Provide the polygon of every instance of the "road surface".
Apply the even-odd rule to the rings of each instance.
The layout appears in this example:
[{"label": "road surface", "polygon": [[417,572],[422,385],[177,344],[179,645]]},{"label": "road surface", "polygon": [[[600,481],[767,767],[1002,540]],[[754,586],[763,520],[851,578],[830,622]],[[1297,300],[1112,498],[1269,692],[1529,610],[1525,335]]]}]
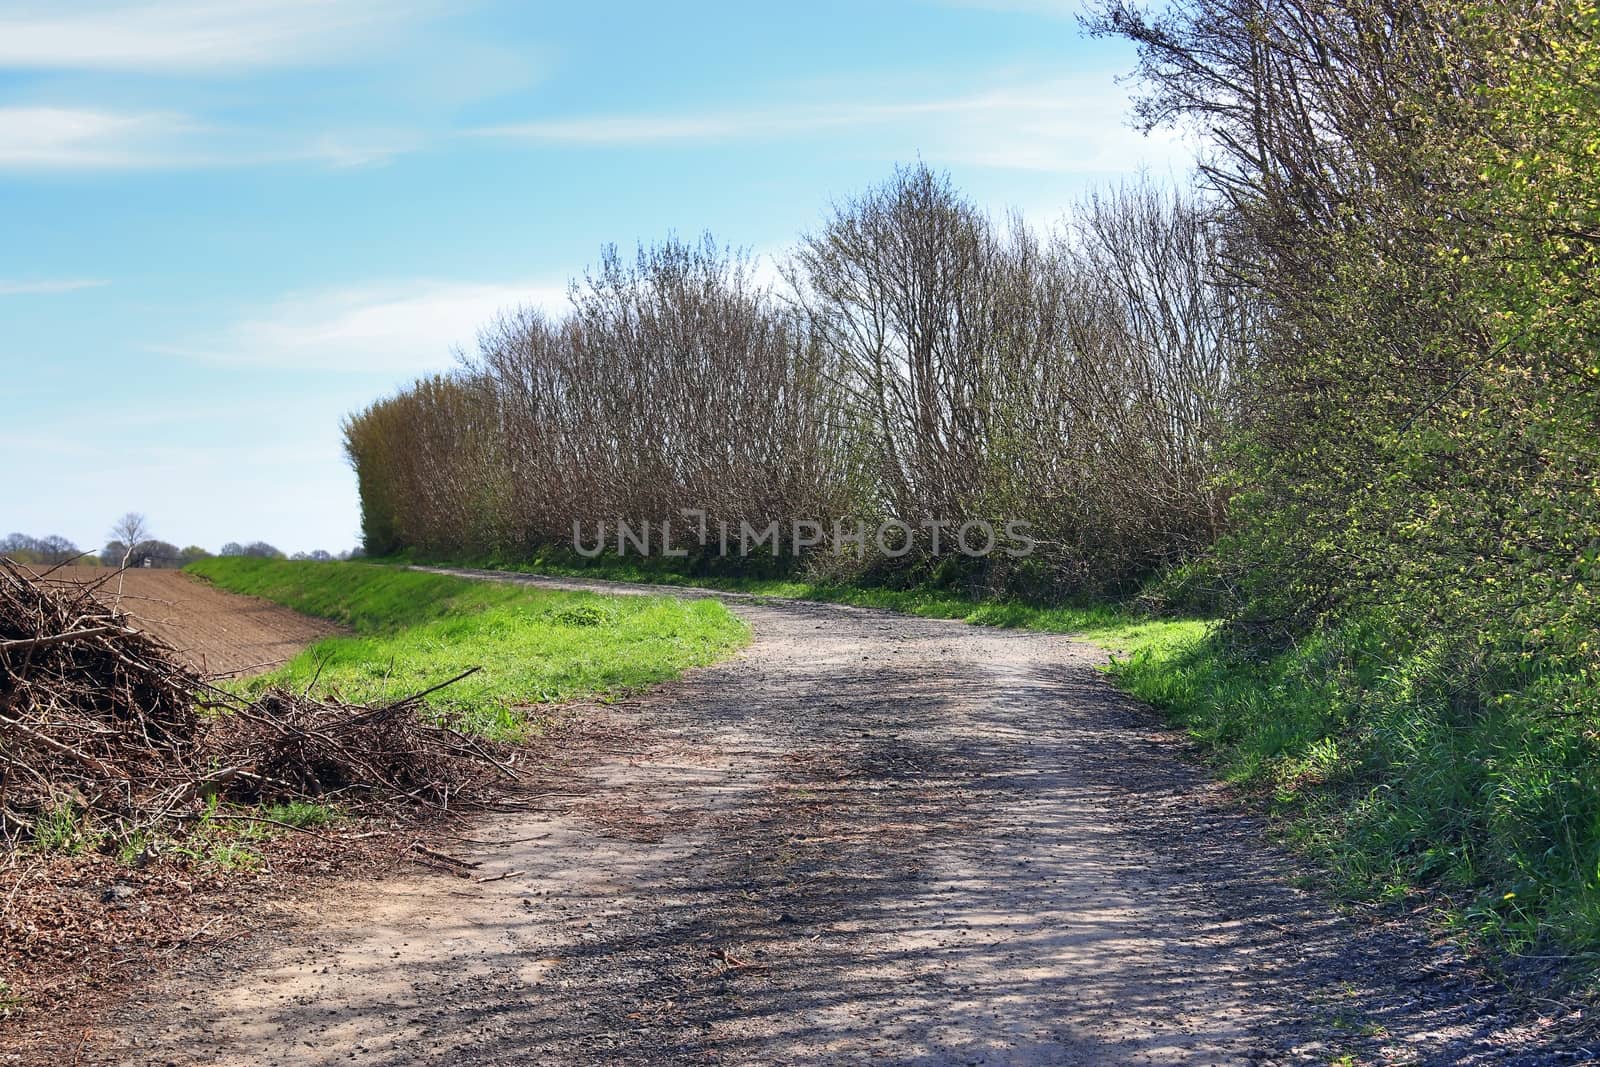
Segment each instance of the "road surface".
[{"label": "road surface", "polygon": [[756,637],[745,653],[613,710],[615,741],[594,754],[582,793],[476,822],[455,851],[483,863],[472,880],[417,870],[333,891],[272,922],[236,956],[203,960],[121,1013],[98,1055],[111,1062],[278,1064],[912,1063],[917,1064],[1572,1063],[1546,1048],[1446,950],[1405,929],[1339,913],[1293,886],[1295,869],[1148,709],[1116,691],[1096,668],[1104,653],[1067,637],[983,628],[850,608],[733,598]]}]

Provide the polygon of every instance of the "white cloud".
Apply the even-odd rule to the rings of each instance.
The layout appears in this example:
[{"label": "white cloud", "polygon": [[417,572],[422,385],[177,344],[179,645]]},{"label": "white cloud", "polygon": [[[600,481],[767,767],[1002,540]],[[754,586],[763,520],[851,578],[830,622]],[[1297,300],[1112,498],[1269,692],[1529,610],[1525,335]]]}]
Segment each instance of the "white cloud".
[{"label": "white cloud", "polygon": [[354,132],[320,134],[232,129],[205,124],[189,116],[170,112],[129,113],[66,107],[0,107],[0,170],[51,169],[57,170],[128,169],[241,166],[288,162],[312,162],[340,168],[385,163],[400,154],[417,149],[422,139],[403,131]]},{"label": "white cloud", "polygon": [[483,128],[472,132],[479,136],[559,143],[602,145],[679,141],[709,141],[744,137],[769,131],[779,116],[769,115],[728,113],[693,116],[603,116],[584,118],[540,120]]},{"label": "white cloud", "polygon": [[320,163],[339,169],[384,165],[397,157],[421,149],[424,139],[421,135],[408,131],[375,131],[330,133],[311,136],[297,141],[292,138],[282,139],[277,146],[263,146],[254,157],[247,150],[227,161],[242,164],[280,162],[305,162]]},{"label": "white cloud", "polygon": [[887,123],[926,112],[937,105],[843,105],[831,108],[821,107],[795,108],[779,107],[761,110],[708,112],[682,115],[597,116],[528,121],[471,130],[474,136],[539,142],[602,146],[611,145],[636,145],[667,142],[707,142],[767,138],[827,129]]},{"label": "white cloud", "polygon": [[384,372],[403,377],[451,366],[455,349],[471,349],[479,332],[501,312],[532,305],[556,313],[566,305],[565,287],[536,282],[517,284],[419,280],[315,293],[282,299],[262,314],[242,318],[214,337],[180,345],[159,347],[158,352],[216,363],[310,369],[334,372]]},{"label": "white cloud", "polygon": [[1127,123],[1131,107],[1127,93],[1108,76],[1103,79],[1079,78],[1025,88],[1000,90],[955,101],[940,109],[940,123],[929,144],[929,155],[957,162],[1018,170],[1123,173],[1145,166],[1187,165],[1194,157],[1193,148],[1181,133],[1165,129],[1142,135]]},{"label": "white cloud", "polygon": [[200,128],[184,116],[168,113],[126,113],[55,107],[0,107],[0,168],[41,167],[66,167],[83,168],[140,166],[169,155]]},{"label": "white cloud", "polygon": [[16,281],[0,279],[0,296],[63,293],[104,286],[109,283],[103,280],[87,279],[71,279],[24,281]]},{"label": "white cloud", "polygon": [[1046,81],[921,102],[879,103],[842,103],[831,106],[780,106],[754,110],[725,110],[686,114],[601,116],[541,120],[483,128],[472,132],[479,136],[551,144],[599,146],[631,146],[679,142],[693,143],[790,138],[828,130],[876,128],[884,139],[895,133],[895,149],[907,142],[930,158],[983,166],[1042,171],[1123,172],[1144,164],[1159,166],[1188,160],[1193,154],[1177,133],[1140,134],[1128,126],[1129,98],[1110,73]]},{"label": "white cloud", "polygon": [[176,0],[70,3],[53,0],[11,6],[0,18],[0,68],[134,71],[164,73],[210,72],[222,73],[273,65],[301,65],[326,60],[376,39],[426,10],[422,4],[358,0]]}]

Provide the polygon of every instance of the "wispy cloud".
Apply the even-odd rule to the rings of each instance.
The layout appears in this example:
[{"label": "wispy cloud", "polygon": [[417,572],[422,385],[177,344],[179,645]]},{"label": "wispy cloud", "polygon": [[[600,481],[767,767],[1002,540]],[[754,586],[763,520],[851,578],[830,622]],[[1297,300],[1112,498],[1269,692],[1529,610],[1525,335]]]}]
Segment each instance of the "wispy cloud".
[{"label": "wispy cloud", "polygon": [[0,68],[132,71],[163,73],[209,72],[224,73],[259,67],[313,64],[341,55],[428,11],[434,5],[380,0],[171,0],[71,3],[49,0],[10,6],[0,17]]},{"label": "wispy cloud", "polygon": [[852,128],[892,130],[932,158],[984,166],[1053,171],[1119,171],[1141,163],[1163,163],[1187,156],[1188,150],[1176,134],[1140,135],[1126,125],[1127,95],[1108,74],[1048,81],[926,101],[793,106],[651,115],[647,114],[552,118],[494,126],[471,131],[477,136],[570,146],[644,146],[674,142],[697,143],[774,140]]},{"label": "wispy cloud", "polygon": [[308,369],[335,372],[389,372],[401,377],[450,366],[455,349],[470,348],[480,330],[501,312],[527,305],[554,311],[565,305],[565,287],[544,282],[500,283],[419,280],[295,295],[278,301],[261,313],[242,317],[218,335],[155,349],[164,354],[222,364]]},{"label": "wispy cloud", "polygon": [[74,279],[19,281],[0,279],[0,296],[44,294],[57,294],[104,286],[109,283],[103,280],[87,279]]},{"label": "wispy cloud", "polygon": [[348,132],[333,134],[262,131],[216,126],[176,112],[122,112],[75,107],[0,107],[0,170],[99,170],[234,166],[289,162],[312,162],[340,168],[379,164],[416,148],[422,138],[404,131]]},{"label": "wispy cloud", "polygon": [[186,139],[200,131],[200,127],[184,116],[171,113],[120,113],[98,110],[52,107],[0,107],[0,168],[61,167],[89,168],[139,166],[167,157],[180,149]]}]

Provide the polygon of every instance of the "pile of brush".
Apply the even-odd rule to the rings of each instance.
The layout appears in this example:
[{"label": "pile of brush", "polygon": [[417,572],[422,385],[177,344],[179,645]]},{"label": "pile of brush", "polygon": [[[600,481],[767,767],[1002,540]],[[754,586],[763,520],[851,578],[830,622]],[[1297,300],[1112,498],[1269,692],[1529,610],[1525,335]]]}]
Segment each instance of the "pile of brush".
[{"label": "pile of brush", "polygon": [[31,571],[8,560],[0,560],[0,825],[8,837],[30,836],[37,817],[64,803],[122,818],[167,806],[201,770],[201,719],[195,702],[203,681],[173,657],[169,648],[132,626],[129,619],[99,596],[103,583],[42,585]]},{"label": "pile of brush", "polygon": [[425,692],[379,707],[347,706],[275,689],[249,701],[215,688],[182,664],[170,647],[140,630],[107,593],[108,578],[81,585],[53,581],[0,557],[0,837],[12,843],[32,838],[38,820],[67,805],[118,834],[193,815],[211,797],[248,803],[334,797],[359,804],[406,802],[460,807],[488,799],[496,782],[515,774],[503,750],[419,716]]},{"label": "pile of brush", "polygon": [[422,693],[394,703],[371,707],[315,700],[277,688],[248,703],[236,702],[212,722],[207,747],[217,767],[203,780],[209,790],[218,786],[232,800],[269,802],[301,798],[335,796],[352,806],[403,800],[445,807],[462,807],[487,800],[498,780],[517,776],[504,749],[419,717]]}]

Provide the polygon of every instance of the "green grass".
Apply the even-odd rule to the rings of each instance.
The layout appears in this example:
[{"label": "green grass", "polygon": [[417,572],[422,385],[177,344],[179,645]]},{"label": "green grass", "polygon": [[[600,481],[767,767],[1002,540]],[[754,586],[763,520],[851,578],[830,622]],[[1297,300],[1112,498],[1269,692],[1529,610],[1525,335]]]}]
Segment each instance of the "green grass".
[{"label": "green grass", "polygon": [[420,691],[475,666],[479,672],[426,698],[429,706],[462,727],[490,737],[515,738],[526,733],[532,706],[579,699],[612,697],[675,677],[687,668],[712,662],[748,640],[747,628],[721,605],[710,601],[688,603],[668,598],[612,597],[468,580],[363,563],[309,563],[217,557],[193,564],[189,571],[227,590],[264,598],[351,626],[355,634],[320,641],[277,670],[238,683],[248,693],[276,684],[359,703],[392,700]]},{"label": "green grass", "polygon": [[1194,640],[1209,629],[1209,621],[1194,619],[1156,619],[1110,604],[1051,606],[978,598],[947,589],[931,588],[894,589],[794,579],[688,575],[672,570],[617,560],[598,560],[584,567],[543,560],[528,563],[465,563],[456,565],[520,573],[677,586],[881,609],[922,617],[957,620],[977,625],[1027,629],[1075,635],[1121,654],[1144,648]]},{"label": "green grass", "polygon": [[103,840],[103,834],[91,824],[74,802],[62,799],[42,812],[35,822],[32,845],[37,852],[58,855],[77,855],[97,849]]},{"label": "green grass", "polygon": [[0,980],[0,1021],[6,1020],[16,1013],[25,1006],[25,1001],[13,991],[11,986],[5,980]]},{"label": "green grass", "polygon": [[303,801],[296,801],[264,806],[225,806],[213,797],[188,833],[174,837],[156,837],[140,834],[128,839],[118,854],[123,863],[134,864],[147,849],[181,857],[199,866],[246,873],[260,870],[265,863],[260,844],[287,832],[287,828],[310,829],[324,826],[338,819],[338,811],[329,805]]},{"label": "green grass", "polygon": [[281,823],[301,829],[310,829],[326,825],[334,820],[336,816],[335,810],[328,805],[298,800],[269,806],[260,813],[273,823],[257,824],[261,828],[269,828],[275,823]]},{"label": "green grass", "polygon": [[1508,955],[1530,953],[1564,955],[1569,972],[1583,980],[1600,968],[1600,775],[1600,737],[1586,718],[1557,715],[1538,689],[1512,679],[1463,681],[1467,674],[1443,638],[1419,646],[1399,644],[1378,619],[1313,635],[1281,653],[1253,661],[1230,654],[1215,637],[1143,648],[1112,668],[1121,685],[1160,708],[1208,747],[1222,775],[1262,798],[1293,845],[1317,860],[1340,897],[1382,903],[1430,901],[1445,924]]}]

